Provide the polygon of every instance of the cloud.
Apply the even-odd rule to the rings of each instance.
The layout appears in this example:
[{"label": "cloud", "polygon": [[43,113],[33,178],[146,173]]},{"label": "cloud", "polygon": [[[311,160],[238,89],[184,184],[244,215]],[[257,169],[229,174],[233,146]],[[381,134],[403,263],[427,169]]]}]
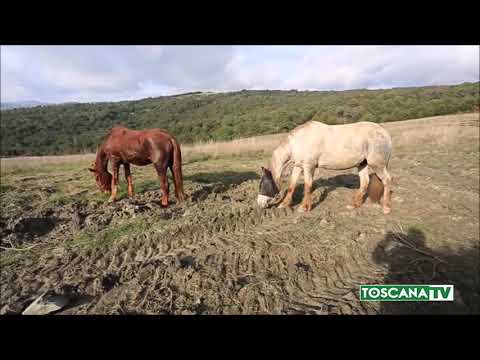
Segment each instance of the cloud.
[{"label": "cloud", "polygon": [[245,80],[245,87],[267,88],[272,86],[283,89],[294,88],[300,89],[341,90],[356,88],[373,88],[460,83],[466,81],[478,81],[479,75],[479,62],[478,47],[446,46],[442,47],[426,46],[333,46],[318,47],[302,47],[298,49],[298,56],[287,60],[280,58],[274,58],[270,61],[246,66],[246,58],[242,56],[237,57],[236,78]]},{"label": "cloud", "polygon": [[113,101],[174,94],[189,91],[232,91],[244,89],[277,89],[342,90],[356,88],[386,88],[390,87],[453,84],[468,81],[479,81],[479,46],[474,46],[1,46],[1,101],[33,100],[57,102],[68,101]]}]

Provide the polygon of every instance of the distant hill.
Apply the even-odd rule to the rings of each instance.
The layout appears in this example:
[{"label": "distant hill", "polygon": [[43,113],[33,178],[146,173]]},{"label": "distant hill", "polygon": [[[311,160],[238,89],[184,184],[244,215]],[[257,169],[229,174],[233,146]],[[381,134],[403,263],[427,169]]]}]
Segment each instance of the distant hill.
[{"label": "distant hill", "polygon": [[158,127],[167,129],[183,143],[211,140],[222,140],[287,131],[311,119],[331,124],[337,124],[361,121],[386,122],[479,110],[479,82],[448,86],[436,86],[379,90],[319,91],[296,91],[262,90],[221,93],[203,93],[197,92],[131,101],[92,103],[78,103],[5,110],[1,112],[1,156],[62,154],[94,151],[110,128],[119,124],[136,129]]},{"label": "distant hill", "polygon": [[28,108],[37,106],[50,105],[50,104],[45,102],[31,101],[21,101],[17,102],[2,102],[1,105],[1,110],[13,109],[18,108]]}]

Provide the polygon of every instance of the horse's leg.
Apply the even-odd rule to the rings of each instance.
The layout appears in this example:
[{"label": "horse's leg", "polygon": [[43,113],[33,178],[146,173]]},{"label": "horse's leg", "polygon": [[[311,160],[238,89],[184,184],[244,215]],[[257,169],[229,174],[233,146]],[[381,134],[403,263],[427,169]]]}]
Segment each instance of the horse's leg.
[{"label": "horse's leg", "polygon": [[304,165],[303,169],[304,175],[304,196],[301,204],[299,208],[298,207],[298,211],[303,212],[307,212],[311,210],[312,206],[311,196],[313,180],[313,176],[315,169],[316,168],[309,165]]},{"label": "horse's leg", "polygon": [[386,166],[383,166],[376,169],[375,168],[375,172],[382,182],[384,186],[383,195],[383,205],[382,203],[384,215],[385,214],[390,214],[392,210],[391,207],[391,194],[392,182],[392,178],[388,171],[387,170]]},{"label": "horse's leg", "polygon": [[116,199],[118,186],[119,172],[120,163],[121,162],[113,160],[112,163],[113,176],[112,177],[111,190],[112,188],[111,195],[109,201],[110,202],[114,202]]},{"label": "horse's leg", "polygon": [[303,169],[297,166],[293,168],[287,193],[284,199],[278,207],[281,208],[289,207],[291,203],[293,194],[294,191],[300,174],[302,170]]},{"label": "horse's leg", "polygon": [[128,187],[128,195],[129,197],[133,197],[134,195],[133,180],[131,174],[130,168],[130,164],[126,163],[124,165],[125,177],[127,181]]},{"label": "horse's leg", "polygon": [[168,206],[169,185],[168,183],[167,172],[167,168],[166,164],[161,163],[158,163],[154,164],[156,170],[159,177],[162,194],[161,202],[162,206]]},{"label": "horse's leg", "polygon": [[381,179],[384,185],[383,206],[383,210],[384,214],[390,214],[392,210],[391,207],[391,195],[392,179],[386,167],[383,168],[382,177],[381,175],[377,173]]},{"label": "horse's leg", "polygon": [[368,190],[369,182],[369,175],[368,166],[367,164],[363,164],[359,166],[358,167],[358,173],[360,180],[360,188],[355,194],[351,205],[347,205],[347,208],[352,209],[356,208],[362,205],[365,196]]},{"label": "horse's leg", "polygon": [[180,188],[177,188],[177,184],[175,182],[175,175],[174,171],[173,164],[170,164],[168,167],[170,170],[175,187],[174,188],[175,192],[175,196],[178,202],[183,200],[185,195],[181,192],[181,188],[179,185]]}]

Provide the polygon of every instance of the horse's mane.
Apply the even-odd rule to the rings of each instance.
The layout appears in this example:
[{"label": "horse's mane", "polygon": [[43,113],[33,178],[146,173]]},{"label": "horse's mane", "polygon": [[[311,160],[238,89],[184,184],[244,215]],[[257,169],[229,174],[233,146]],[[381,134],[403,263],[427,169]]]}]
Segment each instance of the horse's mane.
[{"label": "horse's mane", "polygon": [[308,119],[303,123],[295,128],[283,139],[278,147],[274,151],[271,160],[270,167],[275,181],[280,189],[280,182],[283,176],[285,176],[289,174],[293,168],[291,158],[290,139],[292,135],[293,135],[301,129],[307,126],[312,122],[316,115],[316,113]]},{"label": "horse's mane", "polygon": [[111,191],[111,185],[112,175],[108,171],[108,159],[104,151],[104,147],[106,142],[112,133],[113,128],[106,135],[102,144],[98,147],[97,152],[95,163],[95,170],[99,180],[105,190]]},{"label": "horse's mane", "polygon": [[288,139],[286,139],[274,150],[272,156],[270,165],[270,169],[272,173],[274,180],[280,189],[280,184],[282,177],[282,175],[288,167],[290,165],[291,153],[288,141]]}]

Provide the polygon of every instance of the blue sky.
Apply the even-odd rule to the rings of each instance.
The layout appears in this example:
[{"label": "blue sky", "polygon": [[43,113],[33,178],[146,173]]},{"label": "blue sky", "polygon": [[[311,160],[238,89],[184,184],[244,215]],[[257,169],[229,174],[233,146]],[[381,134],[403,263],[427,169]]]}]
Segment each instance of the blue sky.
[{"label": "blue sky", "polygon": [[81,102],[126,100],[167,95],[191,91],[231,91],[249,89],[341,90],[360,88],[372,89],[410,86],[443,85],[479,81],[479,46],[1,46],[1,102],[30,100],[50,102],[77,101]]}]

